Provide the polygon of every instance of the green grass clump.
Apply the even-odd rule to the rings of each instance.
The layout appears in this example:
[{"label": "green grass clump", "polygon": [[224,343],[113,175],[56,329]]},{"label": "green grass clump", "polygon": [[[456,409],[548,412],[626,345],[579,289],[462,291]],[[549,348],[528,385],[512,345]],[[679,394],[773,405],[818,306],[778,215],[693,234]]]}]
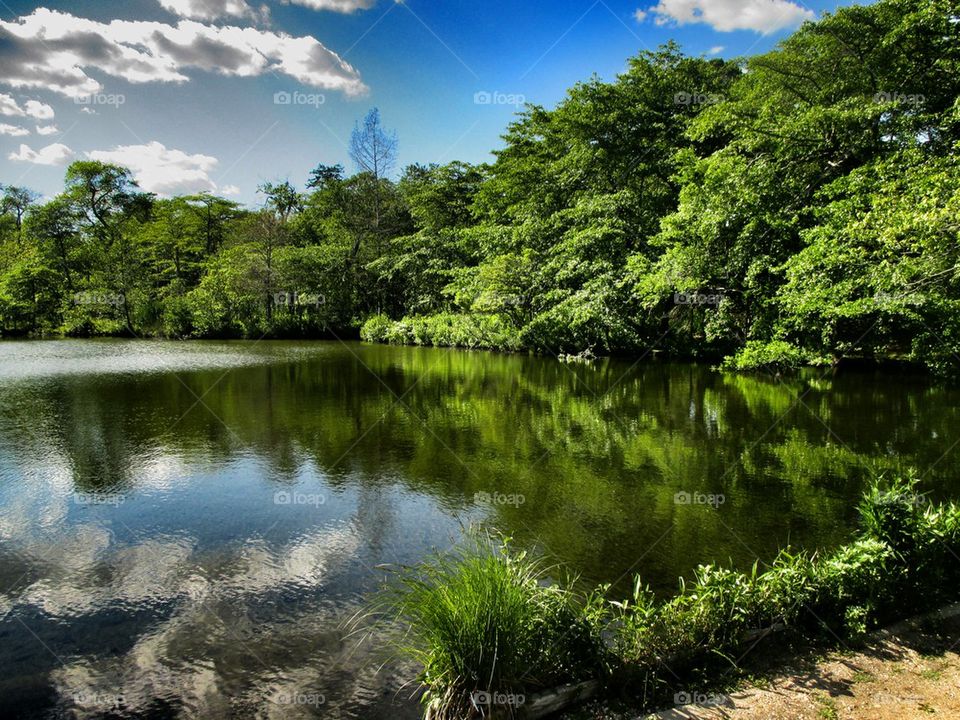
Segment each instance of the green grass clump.
[{"label": "green grass clump", "polygon": [[511,553],[506,543],[500,544],[480,540],[469,545],[452,556],[441,557],[398,575],[397,583],[385,597],[388,613],[410,628],[399,649],[424,665],[421,679],[427,690],[424,698],[428,717],[437,719],[471,717],[473,693],[523,694],[569,682],[594,678],[603,673],[607,654],[600,636],[600,627],[586,607],[591,603],[568,588],[545,582],[549,570],[523,553]]}]

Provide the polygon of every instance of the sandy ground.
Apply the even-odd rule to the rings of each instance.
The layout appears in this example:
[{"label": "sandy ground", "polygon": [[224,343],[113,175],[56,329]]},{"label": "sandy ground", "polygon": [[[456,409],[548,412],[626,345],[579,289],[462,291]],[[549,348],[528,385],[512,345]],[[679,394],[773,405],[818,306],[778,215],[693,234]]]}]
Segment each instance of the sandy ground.
[{"label": "sandy ground", "polygon": [[866,645],[854,650],[842,649],[820,658],[796,661],[779,675],[737,692],[713,699],[723,703],[712,707],[680,707],[648,716],[651,720],[914,720],[934,718],[960,718],[960,618],[921,624],[905,625],[872,635]]}]

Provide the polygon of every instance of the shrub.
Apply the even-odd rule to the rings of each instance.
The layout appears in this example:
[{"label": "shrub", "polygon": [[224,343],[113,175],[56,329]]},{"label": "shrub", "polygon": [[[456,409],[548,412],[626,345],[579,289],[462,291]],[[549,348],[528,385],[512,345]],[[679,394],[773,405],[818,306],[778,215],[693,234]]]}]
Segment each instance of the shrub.
[{"label": "shrub", "polygon": [[[824,625],[829,632],[854,637],[863,633],[873,619],[885,616],[891,600],[891,588],[897,585],[899,578],[894,577],[901,569],[893,564],[894,555],[889,546],[875,539],[862,539],[841,548],[815,565],[816,591],[810,604],[811,618],[815,625]],[[856,627],[850,625],[850,618],[856,618]]]},{"label": "shrub", "polygon": [[380,314],[369,317],[361,326],[360,333],[361,339],[367,342],[376,343],[381,343],[386,342],[388,332],[393,323],[387,315]]},{"label": "shrub", "polygon": [[799,368],[805,361],[803,352],[795,346],[785,341],[774,341],[766,342],[753,340],[748,342],[737,354],[725,360],[723,364],[725,368],[741,371],[758,370],[786,370]]},{"label": "shrub", "polygon": [[367,341],[403,345],[411,345],[476,349],[489,349],[511,351],[519,349],[520,344],[516,331],[507,319],[499,315],[472,315],[449,313],[439,313],[434,315],[407,317],[393,322],[384,315],[372,316],[361,327],[361,338]]},{"label": "shrub", "polygon": [[189,336],[193,332],[192,310],[189,302],[185,296],[173,295],[162,299],[162,332],[164,336],[169,337],[180,338]]}]

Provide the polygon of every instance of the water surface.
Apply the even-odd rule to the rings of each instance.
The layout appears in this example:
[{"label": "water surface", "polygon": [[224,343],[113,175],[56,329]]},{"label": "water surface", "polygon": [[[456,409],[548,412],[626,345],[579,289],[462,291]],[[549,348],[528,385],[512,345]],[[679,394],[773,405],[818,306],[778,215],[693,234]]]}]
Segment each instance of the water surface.
[{"label": "water surface", "polygon": [[362,642],[344,627],[385,577],[382,565],[414,563],[434,550],[448,549],[470,523],[487,524],[580,575],[584,584],[609,583],[625,594],[635,571],[663,594],[700,562],[770,560],[783,545],[826,549],[851,537],[857,499],[868,477],[914,469],[933,498],[957,497],[958,391],[923,379],[888,373],[811,371],[790,379],[720,374],[703,366],[610,360],[572,366],[546,358],[342,343],[83,341],[0,342],[0,708],[17,707],[22,717],[256,717],[413,718],[419,713],[404,684],[416,669],[382,659],[382,640]]}]

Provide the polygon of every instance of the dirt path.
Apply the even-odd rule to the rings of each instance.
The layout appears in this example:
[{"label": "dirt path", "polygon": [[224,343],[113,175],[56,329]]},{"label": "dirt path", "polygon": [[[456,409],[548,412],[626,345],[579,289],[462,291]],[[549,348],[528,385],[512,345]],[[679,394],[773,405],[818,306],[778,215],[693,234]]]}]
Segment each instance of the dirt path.
[{"label": "dirt path", "polygon": [[865,647],[831,653],[825,657],[795,664],[770,681],[718,698],[723,703],[712,707],[680,707],[649,716],[650,720],[914,720],[934,718],[960,718],[960,619],[955,618],[917,626],[903,626],[873,635]]}]

